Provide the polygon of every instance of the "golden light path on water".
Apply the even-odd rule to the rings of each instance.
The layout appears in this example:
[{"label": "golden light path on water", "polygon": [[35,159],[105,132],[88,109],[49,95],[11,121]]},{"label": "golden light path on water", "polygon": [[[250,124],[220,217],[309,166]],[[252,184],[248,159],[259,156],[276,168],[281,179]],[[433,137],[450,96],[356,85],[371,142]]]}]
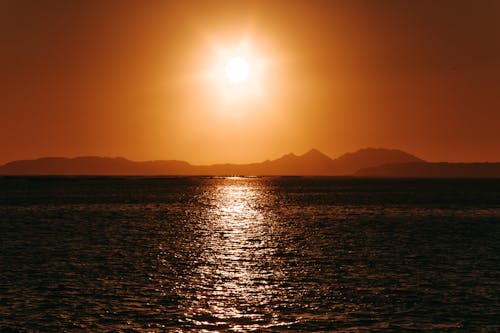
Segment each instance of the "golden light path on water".
[{"label": "golden light path on water", "polygon": [[196,327],[211,328],[215,331],[221,330],[246,331],[290,324],[294,321],[281,321],[271,309],[273,300],[283,297],[279,284],[283,277],[283,271],[272,261],[273,254],[277,249],[272,239],[273,217],[266,208],[271,200],[269,191],[261,189],[264,185],[257,179],[227,178],[217,184],[208,192],[202,195],[207,208],[199,224],[203,229],[201,242],[202,246],[199,261],[192,272],[183,289],[195,294],[190,305],[186,303],[185,321]]}]

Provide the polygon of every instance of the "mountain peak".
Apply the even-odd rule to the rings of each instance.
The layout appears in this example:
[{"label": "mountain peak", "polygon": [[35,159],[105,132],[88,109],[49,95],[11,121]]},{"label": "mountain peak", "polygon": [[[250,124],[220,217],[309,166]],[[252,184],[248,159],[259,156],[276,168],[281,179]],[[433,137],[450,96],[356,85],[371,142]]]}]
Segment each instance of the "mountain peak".
[{"label": "mountain peak", "polygon": [[335,164],[338,169],[339,173],[346,174],[351,174],[362,168],[365,168],[369,165],[374,167],[385,164],[394,163],[424,162],[424,160],[400,150],[394,149],[377,148],[367,147],[369,148],[364,148],[357,151],[344,154],[334,160]]},{"label": "mountain peak", "polygon": [[312,160],[324,160],[331,161],[331,158],[324,154],[318,150],[314,148],[308,151],[304,154],[299,157],[304,158]]},{"label": "mountain peak", "polygon": [[279,158],[278,160],[287,160],[296,159],[298,156],[293,153],[290,153],[286,154]]},{"label": "mountain peak", "polygon": [[365,148],[352,152],[346,153],[337,158],[337,160],[346,160],[364,158],[368,158],[377,157],[385,159],[389,157],[391,159],[401,159],[405,160],[409,162],[422,162],[425,161],[413,155],[407,153],[401,150],[396,149],[376,148],[370,147]]},{"label": "mountain peak", "polygon": [[325,155],[318,150],[314,148],[313,148],[311,149],[304,154],[303,155],[303,156],[310,155]]},{"label": "mountain peak", "polygon": [[362,148],[355,152],[344,154],[345,155],[366,154],[397,154],[401,155],[410,156],[413,158],[424,161],[420,159],[399,149],[393,149],[374,147],[365,147],[367,148]]}]

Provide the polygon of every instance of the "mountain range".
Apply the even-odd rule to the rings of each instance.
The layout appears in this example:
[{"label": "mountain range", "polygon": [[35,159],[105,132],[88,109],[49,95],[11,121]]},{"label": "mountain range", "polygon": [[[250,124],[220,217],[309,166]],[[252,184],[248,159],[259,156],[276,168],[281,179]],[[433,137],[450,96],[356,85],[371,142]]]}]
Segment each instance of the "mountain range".
[{"label": "mountain range", "polygon": [[235,164],[192,165],[185,161],[169,160],[146,161],[138,162],[119,157],[115,158],[94,156],[70,158],[58,157],[50,157],[31,160],[21,160],[10,162],[0,167],[0,175],[218,175],[253,175],[257,176],[266,175],[351,175],[361,169],[392,163],[424,162],[423,160],[399,150],[366,148],[353,153],[344,154],[338,158],[333,159],[315,149],[309,151],[302,155],[288,154],[274,160],[268,160],[259,163]]},{"label": "mountain range", "polygon": [[113,158],[92,156],[71,158],[59,157],[49,157],[30,160],[20,160],[7,163],[0,167],[0,175],[99,175],[192,176],[196,175],[223,176],[239,175],[246,176],[286,175],[291,176],[347,176],[370,177],[489,177],[500,178],[500,163],[429,163],[415,156],[400,150],[377,148],[365,148],[352,153],[347,153],[337,158],[333,159],[314,148],[302,155],[288,154],[274,160],[268,160],[259,163],[239,164],[194,165],[179,160],[132,161],[122,157]]}]

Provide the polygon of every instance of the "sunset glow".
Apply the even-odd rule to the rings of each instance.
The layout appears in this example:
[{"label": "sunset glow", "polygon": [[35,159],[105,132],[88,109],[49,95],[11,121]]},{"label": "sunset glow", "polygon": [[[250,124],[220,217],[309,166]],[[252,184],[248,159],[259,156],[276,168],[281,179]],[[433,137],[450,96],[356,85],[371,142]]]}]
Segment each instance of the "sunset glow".
[{"label": "sunset glow", "polygon": [[250,66],[246,59],[240,56],[229,59],[225,67],[225,73],[227,77],[232,83],[239,84],[247,79],[250,71]]},{"label": "sunset glow", "polygon": [[500,54],[499,47],[500,2],[480,0],[472,2],[366,1],[224,1],[214,2],[158,1],[139,3],[132,1],[54,1],[54,5],[32,0],[0,4],[0,36],[4,42],[0,54],[2,95],[0,99],[0,141],[9,143],[0,146],[0,163],[46,156],[123,156],[133,160],[175,159],[197,164],[258,162],[292,152],[299,153],[315,148],[333,157],[367,147],[397,148],[432,161],[500,161],[498,146]]},{"label": "sunset glow", "polygon": [[84,0],[0,0],[0,298],[0,331],[163,332],[246,332],[497,331],[500,326],[498,250],[500,243],[500,0],[457,1],[373,0],[197,0]]},{"label": "sunset glow", "polygon": [[212,62],[206,64],[206,69],[201,71],[204,84],[203,89],[208,92],[215,88],[213,99],[212,109],[216,112],[222,108],[230,106],[234,112],[241,113],[234,109],[235,106],[239,107],[251,105],[261,105],[264,103],[270,103],[270,98],[273,92],[269,90],[268,79],[269,70],[271,70],[270,61],[272,55],[268,54],[263,54],[259,49],[259,41],[257,37],[250,37],[241,37],[238,41],[233,43],[229,41],[218,40],[211,45],[212,53]]}]

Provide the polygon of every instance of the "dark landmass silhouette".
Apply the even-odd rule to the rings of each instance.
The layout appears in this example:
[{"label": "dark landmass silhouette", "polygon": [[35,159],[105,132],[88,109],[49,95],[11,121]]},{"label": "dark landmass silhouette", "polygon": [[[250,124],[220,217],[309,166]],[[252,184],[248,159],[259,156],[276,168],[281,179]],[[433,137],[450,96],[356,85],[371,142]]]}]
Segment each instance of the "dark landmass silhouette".
[{"label": "dark landmass silhouette", "polygon": [[361,169],[376,166],[392,163],[426,162],[425,161],[403,151],[394,149],[372,148],[365,148],[353,153],[347,153],[334,160],[335,164],[335,168],[338,174],[347,174],[351,175]]},{"label": "dark landmass silhouette", "polygon": [[245,176],[286,175],[309,176],[333,176],[352,175],[361,169],[368,168],[390,163],[400,163],[423,162],[423,160],[399,150],[365,148],[353,153],[344,154],[334,160],[314,148],[303,155],[288,154],[274,160],[268,160],[260,163],[242,164],[219,164],[202,166],[190,164],[184,161],[166,160],[138,162],[128,160],[124,158],[94,157],[58,158],[43,158],[32,160],[22,160],[10,162],[0,167],[0,175],[163,175],[167,176],[201,175],[217,176],[240,175]]},{"label": "dark landmass silhouette", "polygon": [[445,163],[447,162],[435,163],[417,162],[415,163],[400,163],[388,164],[360,169],[353,175],[363,177],[390,177],[413,178],[500,178],[500,163]]},{"label": "dark landmass silhouette", "polygon": [[120,157],[116,158],[102,157],[81,157],[71,158],[53,157],[30,160],[22,160],[10,162],[0,167],[0,175],[106,175],[169,176],[300,176],[349,176],[364,177],[461,178],[500,178],[500,163],[430,163],[400,150],[393,150],[378,148],[366,148],[355,152],[345,154],[335,159],[331,158],[317,150],[313,149],[302,155],[288,154],[274,160],[268,160],[260,163],[240,164],[192,165],[185,161],[165,160],[136,162]]},{"label": "dark landmass silhouette", "polygon": [[164,175],[183,174],[191,167],[188,162],[180,161],[156,161],[134,162],[121,157],[116,158],[88,156],[88,157],[65,158],[61,157],[51,157],[32,160],[22,160],[10,162],[0,167],[0,174],[7,175]]}]

